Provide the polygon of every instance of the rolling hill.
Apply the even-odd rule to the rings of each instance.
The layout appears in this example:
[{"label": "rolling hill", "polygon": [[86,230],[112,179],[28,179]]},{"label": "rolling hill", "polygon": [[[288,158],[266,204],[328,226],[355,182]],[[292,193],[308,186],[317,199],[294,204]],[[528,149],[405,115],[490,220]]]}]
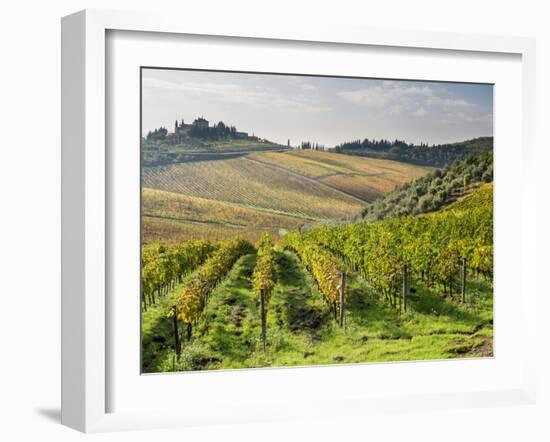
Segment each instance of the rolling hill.
[{"label": "rolling hill", "polygon": [[176,123],[174,131],[169,133],[166,128],[160,128],[148,133],[142,140],[141,144],[142,158],[143,165],[147,167],[193,161],[202,161],[212,159],[227,159],[251,152],[274,151],[287,150],[288,147],[242,132],[238,132],[234,126],[226,126],[222,121],[214,126],[198,126],[197,123],[201,121],[208,125],[208,120],[199,118],[192,124]]},{"label": "rolling hill", "polygon": [[461,161],[457,161],[442,169],[437,169],[428,174],[402,185],[367,206],[355,220],[355,222],[363,220],[372,221],[396,216],[413,215],[438,210],[468,195],[485,183],[493,182],[493,153],[481,153],[476,155],[472,155]]},{"label": "rolling hill", "polygon": [[256,152],[225,160],[189,162],[143,168],[142,180],[143,192],[143,241],[148,242],[160,239],[181,240],[201,238],[207,231],[210,238],[221,239],[240,234],[256,242],[261,230],[269,230],[277,240],[280,233],[311,222],[350,217],[363,209],[372,201],[406,182],[429,173],[431,169],[393,161],[368,158],[354,158],[336,153],[304,150],[283,152]]}]

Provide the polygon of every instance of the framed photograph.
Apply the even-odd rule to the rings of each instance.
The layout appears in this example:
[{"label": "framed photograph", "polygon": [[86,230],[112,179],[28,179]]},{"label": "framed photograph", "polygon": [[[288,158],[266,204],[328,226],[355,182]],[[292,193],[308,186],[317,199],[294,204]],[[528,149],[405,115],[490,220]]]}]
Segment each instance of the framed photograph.
[{"label": "framed photograph", "polygon": [[[532,403],[536,391],[533,337],[536,295],[530,272],[534,272],[534,214],[529,209],[529,168],[533,157],[534,43],[530,39],[339,28],[325,30],[197,22],[183,26],[177,20],[102,11],[85,11],[63,18],[63,43],[62,423],[85,432],[344,415],[364,415],[372,412]],[[524,186],[517,186],[517,175],[522,174]]]},{"label": "framed photograph", "polygon": [[[493,356],[493,84],[456,83],[304,75],[172,69],[145,66],[141,70],[141,198],[141,308],[142,373],[440,359]],[[203,116],[213,114],[219,121],[213,124]],[[373,138],[359,137],[368,132]]]}]

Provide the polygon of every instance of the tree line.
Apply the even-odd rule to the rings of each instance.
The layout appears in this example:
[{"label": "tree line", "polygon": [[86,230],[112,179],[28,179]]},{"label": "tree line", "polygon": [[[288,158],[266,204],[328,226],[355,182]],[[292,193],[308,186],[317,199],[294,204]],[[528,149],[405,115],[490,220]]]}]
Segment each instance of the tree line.
[{"label": "tree line", "polygon": [[148,132],[145,138],[147,142],[153,142],[162,141],[166,139],[167,137],[168,131],[165,127],[161,127]]},{"label": "tree line", "polygon": [[[204,140],[217,140],[235,138],[241,138],[243,137],[236,127],[231,125],[226,125],[222,120],[215,125],[211,126],[203,126],[196,124],[190,125],[187,131],[188,135],[192,137]],[[159,127],[159,128],[149,131],[145,137],[145,142],[150,143],[161,143],[168,140],[169,136],[168,131],[165,127]]]},{"label": "tree line", "polygon": [[443,169],[438,169],[413,181],[404,184],[371,203],[352,221],[356,222],[366,220],[370,221],[382,219],[430,212],[438,210],[466,192],[482,183],[488,183],[493,181],[493,156],[492,152],[475,155],[471,155],[460,161],[456,161]]},{"label": "tree line", "polygon": [[237,130],[235,126],[229,126],[221,121],[213,126],[202,127],[197,125],[192,125],[189,131],[189,134],[191,137],[208,140],[217,140],[231,138],[238,138]]},{"label": "tree line", "polygon": [[334,151],[346,154],[391,159],[420,165],[424,165],[436,167],[444,167],[455,161],[463,159],[469,155],[484,152],[490,152],[493,148],[493,137],[482,137],[457,143],[432,145],[422,142],[418,145],[406,142],[398,139],[391,141],[383,139],[379,140],[368,139],[349,141],[336,146]]}]

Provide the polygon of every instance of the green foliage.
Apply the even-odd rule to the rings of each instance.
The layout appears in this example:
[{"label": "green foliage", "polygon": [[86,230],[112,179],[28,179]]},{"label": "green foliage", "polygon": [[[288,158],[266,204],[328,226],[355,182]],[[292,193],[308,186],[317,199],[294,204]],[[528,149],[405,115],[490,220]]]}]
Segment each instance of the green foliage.
[{"label": "green foliage", "polygon": [[311,273],[318,285],[319,290],[325,301],[333,310],[335,318],[340,308],[340,284],[342,276],[338,261],[330,250],[318,244],[314,235],[303,235],[296,231],[288,233],[285,239],[286,247],[296,253],[307,270]]},{"label": "green foliage", "polygon": [[461,211],[470,210],[482,207],[484,208],[488,208],[492,207],[493,201],[493,195],[494,187],[492,183],[482,185],[478,190],[467,197],[448,206],[444,210],[455,210]]},{"label": "green foliage", "polygon": [[457,143],[438,145],[430,145],[422,143],[419,145],[408,144],[400,140],[391,141],[387,140],[368,140],[370,139],[359,140],[343,143],[335,148],[337,152],[353,155],[366,156],[389,159],[422,165],[438,167],[443,167],[474,154],[492,152],[493,146],[493,137],[482,137]]},{"label": "green foliage", "polygon": [[155,293],[159,296],[165,293],[168,288],[188,273],[196,268],[214,251],[215,247],[210,241],[190,241],[189,242],[176,246],[157,243],[142,247],[141,287],[142,297],[142,307],[144,308],[155,303]]},{"label": "green foliage", "polygon": [[[347,274],[346,328],[338,327],[331,319],[310,275],[300,263],[295,254],[289,251],[275,251],[276,285],[273,290],[267,317],[268,327],[268,352],[263,351],[260,338],[260,316],[252,295],[251,275],[256,263],[256,254],[242,256],[224,280],[211,294],[207,305],[196,325],[193,341],[184,343],[179,362],[170,344],[172,340],[171,322],[164,315],[148,327],[144,327],[144,340],[151,340],[156,336],[165,336],[167,346],[162,350],[152,344],[144,348],[143,357],[149,362],[144,368],[144,372],[232,369],[389,361],[428,360],[492,355],[492,321],[493,315],[492,288],[490,283],[472,280],[468,280],[469,300],[467,304],[458,304],[443,297],[420,282],[415,285],[417,293],[409,299],[409,308],[406,314],[399,314],[379,298],[379,294],[366,284],[362,278],[353,273]],[[149,325],[148,316],[156,313],[156,307],[143,313],[143,320]]]},{"label": "green foliage", "polygon": [[166,128],[162,127],[159,128],[148,132],[146,139],[149,142],[155,142],[164,141],[166,138],[168,132]]},{"label": "green foliage", "polygon": [[[250,242],[240,238],[234,238],[221,243],[218,249],[208,258],[200,269],[188,283],[183,291],[175,296],[175,302],[178,319],[190,324],[196,323],[206,304],[208,296],[213,289],[217,286],[230,270],[239,257],[245,254],[250,253],[254,250]],[[169,310],[168,317],[172,314],[173,310]]]},{"label": "green foliage", "polygon": [[[221,121],[209,127],[208,122],[199,123],[199,119],[192,124],[178,126],[177,120],[174,132],[169,132],[166,128],[162,127],[149,132],[142,140],[141,147],[143,166],[154,166],[197,161],[227,159],[227,151],[233,151],[237,154],[249,151],[280,150],[287,147],[243,132],[239,132],[235,126],[230,126]],[[204,154],[209,155],[206,159]],[[213,154],[223,154],[218,156]]]},{"label": "green foliage", "polygon": [[263,291],[265,298],[265,302],[269,303],[269,295],[275,284],[274,279],[274,259],[273,244],[270,236],[266,231],[262,235],[258,248],[256,265],[253,272],[252,281],[255,297],[258,301],[260,295]]},{"label": "green foliage", "polygon": [[435,211],[450,203],[481,183],[493,182],[493,153],[484,153],[474,156],[470,156],[463,160],[455,162],[443,169],[438,169],[429,174],[403,185],[367,206],[355,220],[378,220],[391,217],[410,215]]},{"label": "green foliage", "polygon": [[402,270],[404,265],[430,283],[436,282],[442,286],[444,292],[451,293],[459,273],[459,265],[462,259],[466,259],[469,267],[488,276],[492,276],[493,256],[493,226],[492,185],[487,185],[456,206],[447,210],[416,217],[408,216],[375,222],[354,224],[338,227],[320,227],[303,233],[291,232],[286,240],[291,244],[300,244],[296,248],[306,250],[306,257],[303,261],[306,266],[311,265],[312,259],[310,249],[321,256],[326,249],[342,256],[351,268],[359,272],[373,288],[395,306],[399,298],[399,291],[402,286]]},{"label": "green foliage", "polygon": [[200,342],[192,342],[186,346],[179,359],[173,357],[165,359],[160,367],[160,371],[194,371],[203,369],[209,361],[211,357],[206,346]]},{"label": "green foliage", "polygon": [[189,130],[189,135],[196,138],[217,140],[227,138],[236,138],[237,131],[234,126],[227,126],[221,121],[216,125],[212,126],[202,127],[197,125],[193,125]]}]

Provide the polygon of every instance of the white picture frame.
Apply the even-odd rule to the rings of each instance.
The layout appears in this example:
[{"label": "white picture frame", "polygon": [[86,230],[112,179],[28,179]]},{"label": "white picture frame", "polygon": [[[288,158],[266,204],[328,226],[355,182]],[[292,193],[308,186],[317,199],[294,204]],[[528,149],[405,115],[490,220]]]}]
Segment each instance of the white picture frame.
[{"label": "white picture frame", "polygon": [[[536,393],[535,339],[528,340],[521,361],[523,372],[521,384],[516,383],[496,388],[450,393],[443,390],[423,395],[392,395],[373,397],[331,397],[308,408],[275,405],[260,409],[254,406],[252,391],[247,403],[240,403],[232,410],[208,413],[200,406],[193,415],[183,410],[111,411],[107,400],[112,387],[108,373],[112,354],[108,339],[110,314],[107,296],[108,278],[108,246],[111,232],[107,227],[111,211],[108,181],[108,165],[106,121],[109,117],[108,100],[106,34],[111,31],[213,36],[293,42],[327,43],[345,45],[367,45],[382,48],[425,49],[476,53],[479,58],[486,54],[511,54],[521,57],[521,120],[521,156],[525,178],[520,192],[522,205],[521,250],[522,277],[521,282],[523,315],[521,319],[526,336],[534,336],[536,311],[535,265],[534,192],[534,174],[528,175],[534,166],[535,44],[532,39],[407,31],[397,33],[384,30],[335,26],[322,28],[251,22],[210,22],[198,19],[184,24],[176,17],[91,10],[87,10],[63,18],[62,25],[62,346],[62,423],[85,432],[256,421],[317,416],[367,414],[375,409],[390,412],[409,410],[534,403]],[[225,371],[225,379],[237,374]],[[332,367],[332,372],[346,368]]]}]

